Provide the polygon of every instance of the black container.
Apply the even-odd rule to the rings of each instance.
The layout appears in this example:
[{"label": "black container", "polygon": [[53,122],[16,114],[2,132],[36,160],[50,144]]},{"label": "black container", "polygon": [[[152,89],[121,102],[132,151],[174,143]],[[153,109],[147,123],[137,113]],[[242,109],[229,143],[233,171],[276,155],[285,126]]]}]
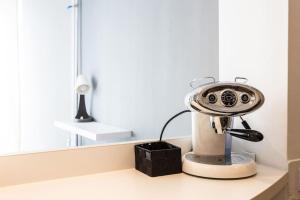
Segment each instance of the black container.
[{"label": "black container", "polygon": [[140,171],[152,177],[181,173],[182,171],[181,149],[178,147],[168,143],[164,142],[154,142],[141,144],[135,146],[135,168]]}]

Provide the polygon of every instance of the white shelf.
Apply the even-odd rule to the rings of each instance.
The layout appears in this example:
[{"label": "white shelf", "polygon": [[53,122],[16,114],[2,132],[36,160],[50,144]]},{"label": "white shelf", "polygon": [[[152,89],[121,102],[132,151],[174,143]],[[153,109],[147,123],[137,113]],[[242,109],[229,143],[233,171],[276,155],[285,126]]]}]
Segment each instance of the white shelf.
[{"label": "white shelf", "polygon": [[77,134],[83,137],[96,141],[108,139],[110,139],[113,137],[131,137],[132,135],[132,131],[104,124],[97,122],[84,122],[80,123],[78,122],[74,122],[54,121],[54,126],[63,130],[67,131],[71,133]]}]

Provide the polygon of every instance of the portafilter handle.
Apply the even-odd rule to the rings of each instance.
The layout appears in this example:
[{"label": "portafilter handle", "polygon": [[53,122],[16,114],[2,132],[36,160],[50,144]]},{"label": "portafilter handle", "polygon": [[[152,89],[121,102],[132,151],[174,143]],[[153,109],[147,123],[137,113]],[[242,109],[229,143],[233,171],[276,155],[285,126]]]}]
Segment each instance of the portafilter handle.
[{"label": "portafilter handle", "polygon": [[226,128],[226,133],[230,134],[232,136],[242,139],[247,140],[253,142],[259,142],[263,140],[264,136],[259,132],[255,130],[249,129],[232,129],[228,128],[227,130]]}]

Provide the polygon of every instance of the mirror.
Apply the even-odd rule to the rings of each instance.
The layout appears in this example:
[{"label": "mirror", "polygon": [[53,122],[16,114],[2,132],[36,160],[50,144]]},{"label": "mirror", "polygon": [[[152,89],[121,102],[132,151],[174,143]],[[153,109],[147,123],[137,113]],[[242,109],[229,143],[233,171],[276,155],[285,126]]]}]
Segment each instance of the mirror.
[{"label": "mirror", "polygon": [[[186,94],[191,90],[189,83],[192,79],[207,76],[218,78],[218,1],[192,0],[187,1],[171,0],[79,0],[75,1],[67,0],[2,0],[0,4],[0,43],[0,64],[3,74],[0,82],[3,86],[0,101],[3,109],[0,117],[2,129],[0,136],[0,154],[37,151],[85,145],[90,145],[148,139],[158,139],[161,129],[166,121],[175,114],[185,109],[184,100]],[[84,95],[87,112],[94,118],[95,122],[77,123],[73,121],[79,105],[79,96],[74,90],[76,78],[79,74],[84,74],[91,86],[89,92]],[[167,127],[164,138],[186,136],[191,134],[190,116],[186,114],[177,119]]]}]

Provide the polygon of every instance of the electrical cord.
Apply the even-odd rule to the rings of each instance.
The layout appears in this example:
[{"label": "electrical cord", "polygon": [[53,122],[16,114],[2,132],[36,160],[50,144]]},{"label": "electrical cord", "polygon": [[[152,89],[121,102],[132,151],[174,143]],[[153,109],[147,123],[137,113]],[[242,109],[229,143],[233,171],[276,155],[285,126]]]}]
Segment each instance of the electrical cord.
[{"label": "electrical cord", "polygon": [[188,110],[185,110],[183,111],[182,111],[176,114],[169,119],[164,125],[161,131],[160,137],[159,141],[163,140],[162,139],[163,134],[165,130],[165,129],[170,122],[177,117],[185,113],[190,112],[192,111]]}]

